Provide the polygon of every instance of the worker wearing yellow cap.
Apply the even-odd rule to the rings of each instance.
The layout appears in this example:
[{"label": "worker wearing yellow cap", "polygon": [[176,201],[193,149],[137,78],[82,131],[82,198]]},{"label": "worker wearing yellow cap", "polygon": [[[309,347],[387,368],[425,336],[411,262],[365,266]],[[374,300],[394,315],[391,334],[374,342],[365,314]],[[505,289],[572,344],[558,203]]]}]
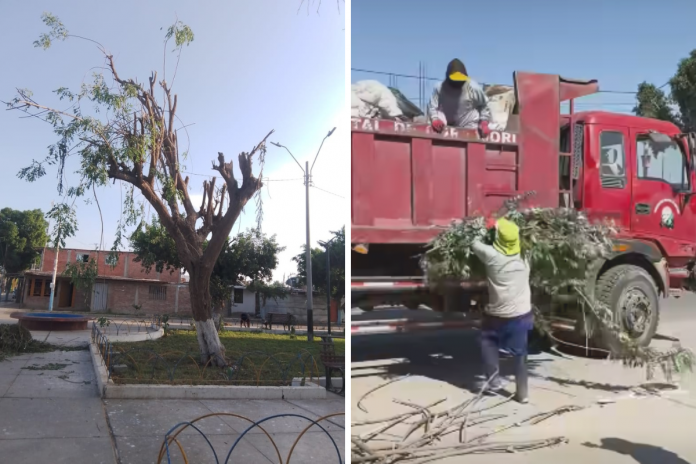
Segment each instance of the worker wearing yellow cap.
[{"label": "worker wearing yellow cap", "polygon": [[428,109],[428,113],[433,131],[441,133],[447,125],[467,129],[478,129],[482,137],[486,137],[490,134],[489,121],[491,116],[488,104],[488,99],[481,86],[470,77],[464,64],[459,59],[454,59],[448,65],[445,80],[434,88]]},{"label": "worker wearing yellow cap", "polygon": [[516,388],[516,400],[522,403],[528,402],[527,350],[529,332],[533,327],[533,316],[531,304],[530,273],[529,264],[521,257],[519,229],[515,223],[503,218],[496,221],[491,220],[488,225],[496,228],[494,245],[488,245],[479,240],[474,243],[473,250],[485,266],[488,281],[489,303],[485,310],[481,328],[481,348],[486,379],[488,391],[496,391],[502,389],[501,378],[497,376],[499,369],[499,351],[503,350],[512,355],[515,366]]}]

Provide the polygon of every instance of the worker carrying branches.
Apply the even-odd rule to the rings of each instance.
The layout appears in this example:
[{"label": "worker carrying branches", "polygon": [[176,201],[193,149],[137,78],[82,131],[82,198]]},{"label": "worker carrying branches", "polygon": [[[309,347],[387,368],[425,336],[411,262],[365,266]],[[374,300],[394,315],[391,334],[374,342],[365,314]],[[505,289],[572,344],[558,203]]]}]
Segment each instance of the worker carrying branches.
[{"label": "worker carrying branches", "polygon": [[454,59],[447,65],[446,79],[434,88],[428,110],[432,128],[437,133],[442,132],[447,125],[467,129],[478,129],[482,138],[490,134],[489,123],[491,116],[488,104],[488,99],[482,87],[470,77],[464,64],[458,59]]},{"label": "worker carrying branches", "polygon": [[531,304],[530,265],[521,255],[519,228],[515,223],[503,218],[498,220],[489,219],[487,228],[495,227],[495,239],[492,246],[484,243],[480,239],[473,242],[473,251],[484,264],[488,283],[489,303],[486,307],[481,327],[481,348],[486,379],[481,387],[487,385],[488,391],[496,391],[502,389],[502,384],[497,374],[499,370],[499,351],[501,348],[513,356],[516,382],[516,400],[522,403],[528,403],[528,384],[527,361],[528,333],[533,329],[533,316]]}]

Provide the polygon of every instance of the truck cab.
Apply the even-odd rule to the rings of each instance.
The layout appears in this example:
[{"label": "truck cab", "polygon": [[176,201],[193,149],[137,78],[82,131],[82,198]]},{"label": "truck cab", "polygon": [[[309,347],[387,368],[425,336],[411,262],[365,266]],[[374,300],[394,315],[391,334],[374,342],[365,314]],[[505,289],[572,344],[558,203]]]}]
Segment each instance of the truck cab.
[{"label": "truck cab", "polygon": [[[670,288],[677,290],[684,286],[690,264],[696,256],[696,201],[692,201],[696,178],[693,167],[692,136],[681,133],[678,127],[669,122],[635,116],[597,111],[589,111],[566,116],[561,131],[561,152],[570,151],[584,160],[571,175],[574,179],[572,195],[575,207],[584,210],[591,220],[613,220],[619,230],[619,236],[636,243],[642,243],[643,254],[664,259],[667,280],[658,284],[662,293],[667,294]],[[577,136],[571,148],[569,138],[571,123]],[[653,248],[648,254],[646,247]]]}]

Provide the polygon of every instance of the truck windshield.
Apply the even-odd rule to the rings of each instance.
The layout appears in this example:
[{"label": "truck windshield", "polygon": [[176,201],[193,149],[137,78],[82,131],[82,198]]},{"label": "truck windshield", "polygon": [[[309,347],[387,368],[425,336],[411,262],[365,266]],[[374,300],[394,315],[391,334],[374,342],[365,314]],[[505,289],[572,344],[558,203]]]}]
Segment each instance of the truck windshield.
[{"label": "truck windshield", "polygon": [[637,174],[640,179],[661,181],[669,184],[676,189],[689,189],[688,171],[685,157],[681,150],[680,145],[673,141],[668,144],[657,144],[650,140],[647,136],[638,136],[637,141],[637,158],[638,170]]}]

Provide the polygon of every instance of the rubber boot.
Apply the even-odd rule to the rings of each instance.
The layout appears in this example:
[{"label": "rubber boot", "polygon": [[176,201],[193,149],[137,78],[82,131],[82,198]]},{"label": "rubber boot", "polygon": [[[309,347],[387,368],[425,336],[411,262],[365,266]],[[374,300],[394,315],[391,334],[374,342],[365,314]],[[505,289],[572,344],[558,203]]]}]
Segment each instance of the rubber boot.
[{"label": "rubber boot", "polygon": [[514,356],[514,368],[516,384],[516,389],[515,400],[521,403],[528,403],[528,379],[527,356]]}]

